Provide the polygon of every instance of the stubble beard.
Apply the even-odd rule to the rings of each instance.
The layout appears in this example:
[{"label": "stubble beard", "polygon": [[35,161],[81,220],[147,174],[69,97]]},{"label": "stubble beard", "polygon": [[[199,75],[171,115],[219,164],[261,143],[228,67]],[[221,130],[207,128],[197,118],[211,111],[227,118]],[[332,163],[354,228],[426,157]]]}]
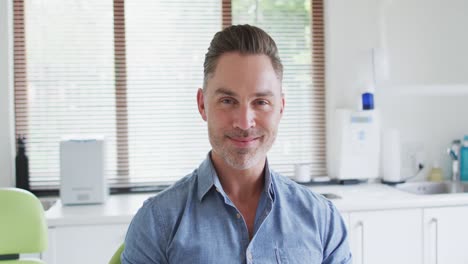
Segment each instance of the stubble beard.
[{"label": "stubble beard", "polygon": [[[214,152],[223,159],[226,164],[235,169],[240,170],[244,170],[249,169],[253,167],[264,160],[268,151],[270,150],[276,137],[276,133],[273,133],[269,139],[265,133],[255,133],[263,135],[259,140],[260,141],[258,146],[254,148],[238,148],[233,146],[227,142],[231,140],[227,137],[234,135],[238,135],[240,132],[229,132],[223,133],[218,136],[209,129],[209,134],[210,142],[212,146]],[[250,132],[242,132],[244,137],[248,137]]]}]

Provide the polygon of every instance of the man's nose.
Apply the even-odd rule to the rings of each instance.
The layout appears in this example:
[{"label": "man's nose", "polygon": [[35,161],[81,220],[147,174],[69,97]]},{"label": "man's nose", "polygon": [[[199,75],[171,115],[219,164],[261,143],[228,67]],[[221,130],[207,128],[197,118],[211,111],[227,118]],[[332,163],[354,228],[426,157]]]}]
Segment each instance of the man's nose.
[{"label": "man's nose", "polygon": [[235,120],[234,126],[235,128],[239,128],[243,130],[247,130],[253,127],[255,127],[255,111],[248,106],[242,106],[238,108],[237,114]]}]

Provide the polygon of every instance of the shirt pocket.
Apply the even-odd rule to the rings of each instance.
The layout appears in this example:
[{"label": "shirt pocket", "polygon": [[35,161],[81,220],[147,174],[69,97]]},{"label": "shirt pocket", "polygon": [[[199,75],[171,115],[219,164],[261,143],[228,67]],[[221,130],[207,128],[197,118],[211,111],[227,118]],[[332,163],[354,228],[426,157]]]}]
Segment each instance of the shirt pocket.
[{"label": "shirt pocket", "polygon": [[276,264],[303,264],[318,263],[322,263],[322,254],[319,252],[311,252],[310,250],[303,248],[275,248]]}]

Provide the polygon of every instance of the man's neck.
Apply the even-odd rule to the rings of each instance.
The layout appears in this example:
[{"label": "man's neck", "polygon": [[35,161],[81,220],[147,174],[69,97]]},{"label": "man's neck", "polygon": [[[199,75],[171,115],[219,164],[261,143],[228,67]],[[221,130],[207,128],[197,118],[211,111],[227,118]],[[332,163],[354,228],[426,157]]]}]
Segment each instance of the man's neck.
[{"label": "man's neck", "polygon": [[228,165],[221,157],[212,154],[212,161],[223,189],[230,198],[239,202],[247,201],[255,197],[259,197],[260,194],[264,187],[264,179],[265,159],[258,164],[248,169],[242,170],[238,170]]}]

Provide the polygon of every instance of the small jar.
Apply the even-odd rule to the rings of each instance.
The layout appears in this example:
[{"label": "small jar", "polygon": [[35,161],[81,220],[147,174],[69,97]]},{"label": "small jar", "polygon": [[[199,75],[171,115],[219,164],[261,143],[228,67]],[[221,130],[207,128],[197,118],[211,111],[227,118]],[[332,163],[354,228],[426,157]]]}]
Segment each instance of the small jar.
[{"label": "small jar", "polygon": [[431,170],[428,175],[427,180],[430,181],[435,182],[439,182],[444,180],[442,168],[441,170],[440,166],[436,163],[435,162]]}]

